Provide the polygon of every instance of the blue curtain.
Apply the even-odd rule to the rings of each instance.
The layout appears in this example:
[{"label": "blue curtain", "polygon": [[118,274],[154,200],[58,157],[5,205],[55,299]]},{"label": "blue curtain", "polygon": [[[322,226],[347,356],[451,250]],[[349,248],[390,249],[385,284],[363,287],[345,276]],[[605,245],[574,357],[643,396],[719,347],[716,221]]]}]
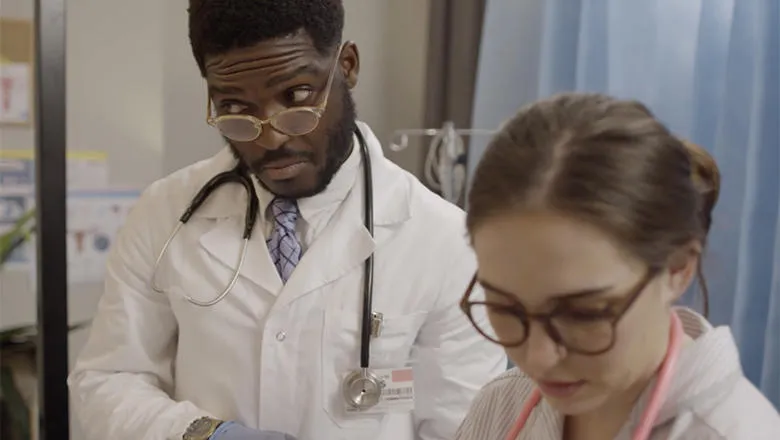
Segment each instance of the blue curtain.
[{"label": "blue curtain", "polygon": [[[598,91],[642,100],[676,133],[707,148],[715,157],[722,171],[722,185],[704,270],[711,296],[710,318],[714,325],[730,324],[740,349],[745,374],[780,408],[780,214],[780,9],[780,0],[551,0],[540,2],[508,2],[504,0],[488,0],[478,73],[473,120],[474,127],[495,127],[522,105],[534,99],[562,91]],[[473,144],[469,161],[472,170],[485,145]]]}]

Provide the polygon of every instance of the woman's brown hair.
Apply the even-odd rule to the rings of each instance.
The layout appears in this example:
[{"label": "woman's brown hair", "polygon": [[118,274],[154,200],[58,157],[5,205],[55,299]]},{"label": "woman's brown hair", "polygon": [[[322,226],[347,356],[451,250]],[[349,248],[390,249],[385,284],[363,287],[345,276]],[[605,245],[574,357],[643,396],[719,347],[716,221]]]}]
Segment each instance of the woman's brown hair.
[{"label": "woman's brown hair", "polygon": [[[524,108],[504,125],[488,146],[476,169],[468,199],[467,225],[471,234],[487,220],[511,211],[534,209],[549,209],[576,216],[615,236],[626,248],[652,268],[666,267],[676,251],[696,240],[704,247],[711,223],[711,214],[719,193],[720,176],[714,160],[703,148],[675,137],[643,104],[636,101],[622,100],[599,94],[567,93],[536,102]],[[698,265],[697,277],[703,294],[705,314],[708,308],[707,288]]]}]

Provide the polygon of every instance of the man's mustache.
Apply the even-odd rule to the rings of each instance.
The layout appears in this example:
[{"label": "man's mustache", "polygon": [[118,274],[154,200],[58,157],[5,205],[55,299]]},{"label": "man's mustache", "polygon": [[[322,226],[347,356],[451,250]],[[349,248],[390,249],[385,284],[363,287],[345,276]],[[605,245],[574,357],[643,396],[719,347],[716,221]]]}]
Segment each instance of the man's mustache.
[{"label": "man's mustache", "polygon": [[314,161],[314,153],[307,151],[295,151],[285,147],[266,151],[262,158],[254,161],[249,165],[252,169],[257,170],[265,168],[269,164],[282,160],[291,159],[310,161]]}]

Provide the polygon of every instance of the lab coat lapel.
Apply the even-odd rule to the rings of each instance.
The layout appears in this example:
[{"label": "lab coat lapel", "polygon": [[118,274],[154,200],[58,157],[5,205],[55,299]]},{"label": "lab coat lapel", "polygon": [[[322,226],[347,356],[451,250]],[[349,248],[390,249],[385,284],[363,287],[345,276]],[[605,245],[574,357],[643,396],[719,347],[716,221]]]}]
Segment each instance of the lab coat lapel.
[{"label": "lab coat lapel", "polygon": [[324,230],[303,256],[284,289],[285,294],[280,296],[274,307],[282,307],[296,299],[340,278],[355,269],[362,271],[366,259],[380,247],[384,241],[392,237],[393,226],[403,222],[411,217],[410,199],[410,176],[384,157],[381,143],[366,124],[358,121],[357,125],[364,136],[369,152],[373,177],[374,238],[364,226],[364,194],[365,188],[362,164],[353,187]]},{"label": "lab coat lapel", "polygon": [[[201,237],[200,243],[213,257],[232,271],[238,264],[243,241],[241,237],[243,232],[244,222],[243,216],[234,216],[218,221],[216,226]],[[260,227],[255,227],[254,232],[247,246],[246,256],[240,272],[241,276],[251,281],[273,295],[278,295],[283,286],[282,282],[268,252],[264,237]]]},{"label": "lab coat lapel", "polygon": [[[677,361],[677,365],[662,406],[653,426],[663,425],[680,413],[683,407],[692,405],[696,400],[713,401],[720,401],[744,375],[741,368],[738,350],[728,326],[713,328],[704,317],[689,309],[677,306],[674,310],[680,319],[686,334],[695,340],[693,344],[683,348]],[[638,424],[644,411],[648,404],[656,382],[653,380],[640,397],[632,413],[631,420],[634,425]]]},{"label": "lab coat lapel", "polygon": [[362,266],[364,262],[375,250],[375,242],[363,223],[362,189],[353,188],[339,209],[334,213],[333,217],[320,235],[312,244],[303,256],[284,288],[284,292],[291,292],[280,297],[275,306],[281,307],[299,297],[315,290],[343,276],[355,268]]},{"label": "lab coat lapel", "polygon": [[[246,209],[248,195],[242,185],[230,184],[219,188],[192,217],[204,219],[216,222],[214,226],[201,236],[200,245],[212,256],[232,272],[239,262]],[[252,236],[248,244],[243,266],[240,272],[240,276],[249,280],[273,295],[278,295],[282,287],[282,283],[268,252],[262,228],[259,224],[254,227]],[[203,168],[200,180],[206,181],[218,173],[234,167],[236,158],[226,149],[217,156],[212,164]]]},{"label": "lab coat lapel", "polygon": [[[250,241],[241,275],[274,295],[280,295],[283,289],[290,294],[281,295],[275,303],[274,308],[282,307],[292,301],[342,277],[355,268],[362,270],[365,261],[383,241],[392,235],[392,226],[405,221],[412,216],[410,205],[410,176],[384,157],[381,144],[366,124],[358,122],[358,127],[366,138],[373,174],[374,225],[375,238],[370,235],[364,224],[364,187],[362,165],[354,185],[321,234],[311,245],[304,255],[286,285],[283,284],[270,257],[261,228],[257,226]],[[200,243],[207,251],[224,265],[232,270],[238,262],[246,203],[246,195],[243,187],[235,184],[219,189],[220,195],[211,198],[196,215],[212,218],[221,218],[215,227],[201,237]],[[204,175],[210,177],[217,173],[235,165],[235,161],[223,159],[215,168],[204,171]]]}]

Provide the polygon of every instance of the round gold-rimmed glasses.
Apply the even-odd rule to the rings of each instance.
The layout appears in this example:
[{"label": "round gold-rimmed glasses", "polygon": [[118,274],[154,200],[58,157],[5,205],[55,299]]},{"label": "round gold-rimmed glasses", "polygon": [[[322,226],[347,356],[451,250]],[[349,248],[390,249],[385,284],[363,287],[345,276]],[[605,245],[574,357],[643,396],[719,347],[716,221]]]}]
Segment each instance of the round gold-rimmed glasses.
[{"label": "round gold-rimmed glasses", "polygon": [[520,346],[527,341],[530,331],[530,322],[534,320],[540,322],[548,335],[557,344],[565,348],[570,352],[587,355],[598,355],[609,351],[615,344],[615,327],[650,282],[661,271],[655,269],[649,271],[622,301],[614,307],[602,312],[584,312],[565,305],[556,306],[550,313],[530,313],[517,301],[508,295],[499,294],[507,297],[503,302],[471,301],[470,297],[477,282],[476,274],[472,279],[461,300],[460,307],[477,331],[490,341],[508,348]]},{"label": "round gold-rimmed glasses", "polygon": [[342,45],[336,55],[325,87],[325,91],[319,104],[315,106],[305,106],[289,108],[276,113],[264,121],[251,115],[226,115],[214,116],[211,97],[207,95],[207,115],[206,122],[219,130],[224,137],[239,142],[251,142],[258,138],[263,132],[263,126],[267,124],[277,131],[289,136],[302,136],[310,133],[316,129],[328,103],[330,91],[338,64],[339,58],[344,46]]}]

